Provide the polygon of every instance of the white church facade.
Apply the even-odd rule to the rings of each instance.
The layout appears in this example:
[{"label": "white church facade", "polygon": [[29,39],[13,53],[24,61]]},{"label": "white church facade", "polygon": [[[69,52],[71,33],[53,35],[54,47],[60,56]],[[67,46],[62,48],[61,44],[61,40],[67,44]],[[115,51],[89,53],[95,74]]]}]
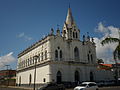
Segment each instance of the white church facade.
[{"label": "white church facade", "polygon": [[[56,32],[56,34],[54,34],[54,30],[52,28],[50,34],[34,44],[22,52],[18,55],[17,73],[16,78],[17,76],[16,83],[19,85],[30,85],[34,83],[34,77],[36,77],[35,83],[38,84],[43,84],[48,82],[65,83],[74,82],[91,81],[110,80],[112,80],[112,73],[110,72],[106,72],[102,71],[103,72],[97,70],[97,66],[96,47],[93,38],[90,38],[88,34],[88,36],[84,36],[83,34],[83,39],[81,42],[80,37],[80,31],[77,26],[73,18],[72,13],[70,8],[69,7],[66,20],[63,27],[62,34],[62,36],[59,29]],[[35,63],[36,65],[36,76],[34,76],[35,74]],[[37,58],[34,57],[37,56]]]}]

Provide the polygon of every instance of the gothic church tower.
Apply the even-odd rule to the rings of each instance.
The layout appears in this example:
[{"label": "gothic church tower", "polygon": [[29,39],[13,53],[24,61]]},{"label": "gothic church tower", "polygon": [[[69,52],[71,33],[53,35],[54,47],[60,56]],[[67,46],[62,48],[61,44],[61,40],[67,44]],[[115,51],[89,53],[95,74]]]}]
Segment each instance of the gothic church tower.
[{"label": "gothic church tower", "polygon": [[71,9],[69,6],[67,15],[66,20],[63,27],[62,36],[63,37],[67,40],[80,40],[80,31],[77,26],[74,20],[72,14]]}]

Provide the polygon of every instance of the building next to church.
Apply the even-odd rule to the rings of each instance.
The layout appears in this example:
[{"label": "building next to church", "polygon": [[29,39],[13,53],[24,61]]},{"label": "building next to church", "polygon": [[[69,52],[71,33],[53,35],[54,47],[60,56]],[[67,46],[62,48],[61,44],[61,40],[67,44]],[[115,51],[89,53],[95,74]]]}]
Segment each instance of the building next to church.
[{"label": "building next to church", "polygon": [[[45,37],[41,40],[32,45],[26,49],[18,55],[17,75],[17,78],[16,83],[19,85],[32,85],[34,82],[35,62],[36,64],[36,79],[35,83],[38,84],[44,84],[48,82],[67,83],[72,82],[72,83],[76,82],[89,81],[111,80],[113,80],[112,73],[113,72],[109,72],[101,71],[97,70],[96,53],[96,47],[93,38],[90,38],[90,36],[84,36],[83,34],[83,40],[80,40],[80,28],[79,30],[72,15],[71,8],[68,8],[68,12],[67,15],[66,20],[63,26],[62,33],[60,33],[59,27],[56,31],[56,34],[54,34],[54,30],[52,29],[51,28],[51,33],[47,36]],[[36,59],[34,59],[35,56],[39,57]]]},{"label": "building next to church", "polygon": [[14,86],[15,86],[16,82],[16,70],[12,70],[11,69],[7,70],[0,70],[0,85]]}]

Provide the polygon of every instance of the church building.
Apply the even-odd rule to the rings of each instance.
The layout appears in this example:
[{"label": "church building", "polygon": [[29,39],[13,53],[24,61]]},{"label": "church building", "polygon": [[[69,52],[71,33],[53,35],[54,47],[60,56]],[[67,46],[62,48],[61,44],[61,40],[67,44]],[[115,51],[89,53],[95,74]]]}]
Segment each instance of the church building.
[{"label": "church building", "polygon": [[18,55],[17,74],[17,78],[16,83],[21,86],[22,85],[32,85],[34,82],[34,77],[35,79],[35,83],[39,85],[40,84],[44,84],[49,82],[64,83],[69,83],[69,82],[73,83],[87,81],[98,81],[108,79],[110,80],[111,76],[110,77],[100,74],[101,73],[97,70],[97,66],[96,47],[94,41],[95,40],[88,35],[87,36],[83,35],[82,37],[83,37],[81,41],[80,38],[80,29],[78,28],[72,15],[71,8],[68,8],[68,11],[66,19],[63,26],[62,33],[60,33],[59,27],[56,31],[56,34],[54,34],[54,30],[52,28],[50,33],[51,34],[49,34],[41,40],[32,45],[23,51],[19,54]]}]

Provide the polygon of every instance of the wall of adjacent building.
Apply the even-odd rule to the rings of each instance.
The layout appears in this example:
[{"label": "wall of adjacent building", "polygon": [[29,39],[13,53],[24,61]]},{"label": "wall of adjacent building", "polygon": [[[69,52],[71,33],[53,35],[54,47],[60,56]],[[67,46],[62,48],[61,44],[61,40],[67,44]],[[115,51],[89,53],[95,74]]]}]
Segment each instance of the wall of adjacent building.
[{"label": "wall of adjacent building", "polygon": [[[50,70],[49,69],[49,65],[44,65],[46,66],[38,67],[36,69],[36,84],[39,83],[40,84],[45,83],[50,81],[49,78]],[[16,83],[19,84],[20,84],[20,76],[21,78],[21,84],[30,84],[30,73],[31,75],[31,84],[35,83],[34,82],[34,73],[35,69],[33,67],[33,69],[20,72],[17,73],[17,79]],[[44,80],[45,80],[45,81],[44,82]]]}]

